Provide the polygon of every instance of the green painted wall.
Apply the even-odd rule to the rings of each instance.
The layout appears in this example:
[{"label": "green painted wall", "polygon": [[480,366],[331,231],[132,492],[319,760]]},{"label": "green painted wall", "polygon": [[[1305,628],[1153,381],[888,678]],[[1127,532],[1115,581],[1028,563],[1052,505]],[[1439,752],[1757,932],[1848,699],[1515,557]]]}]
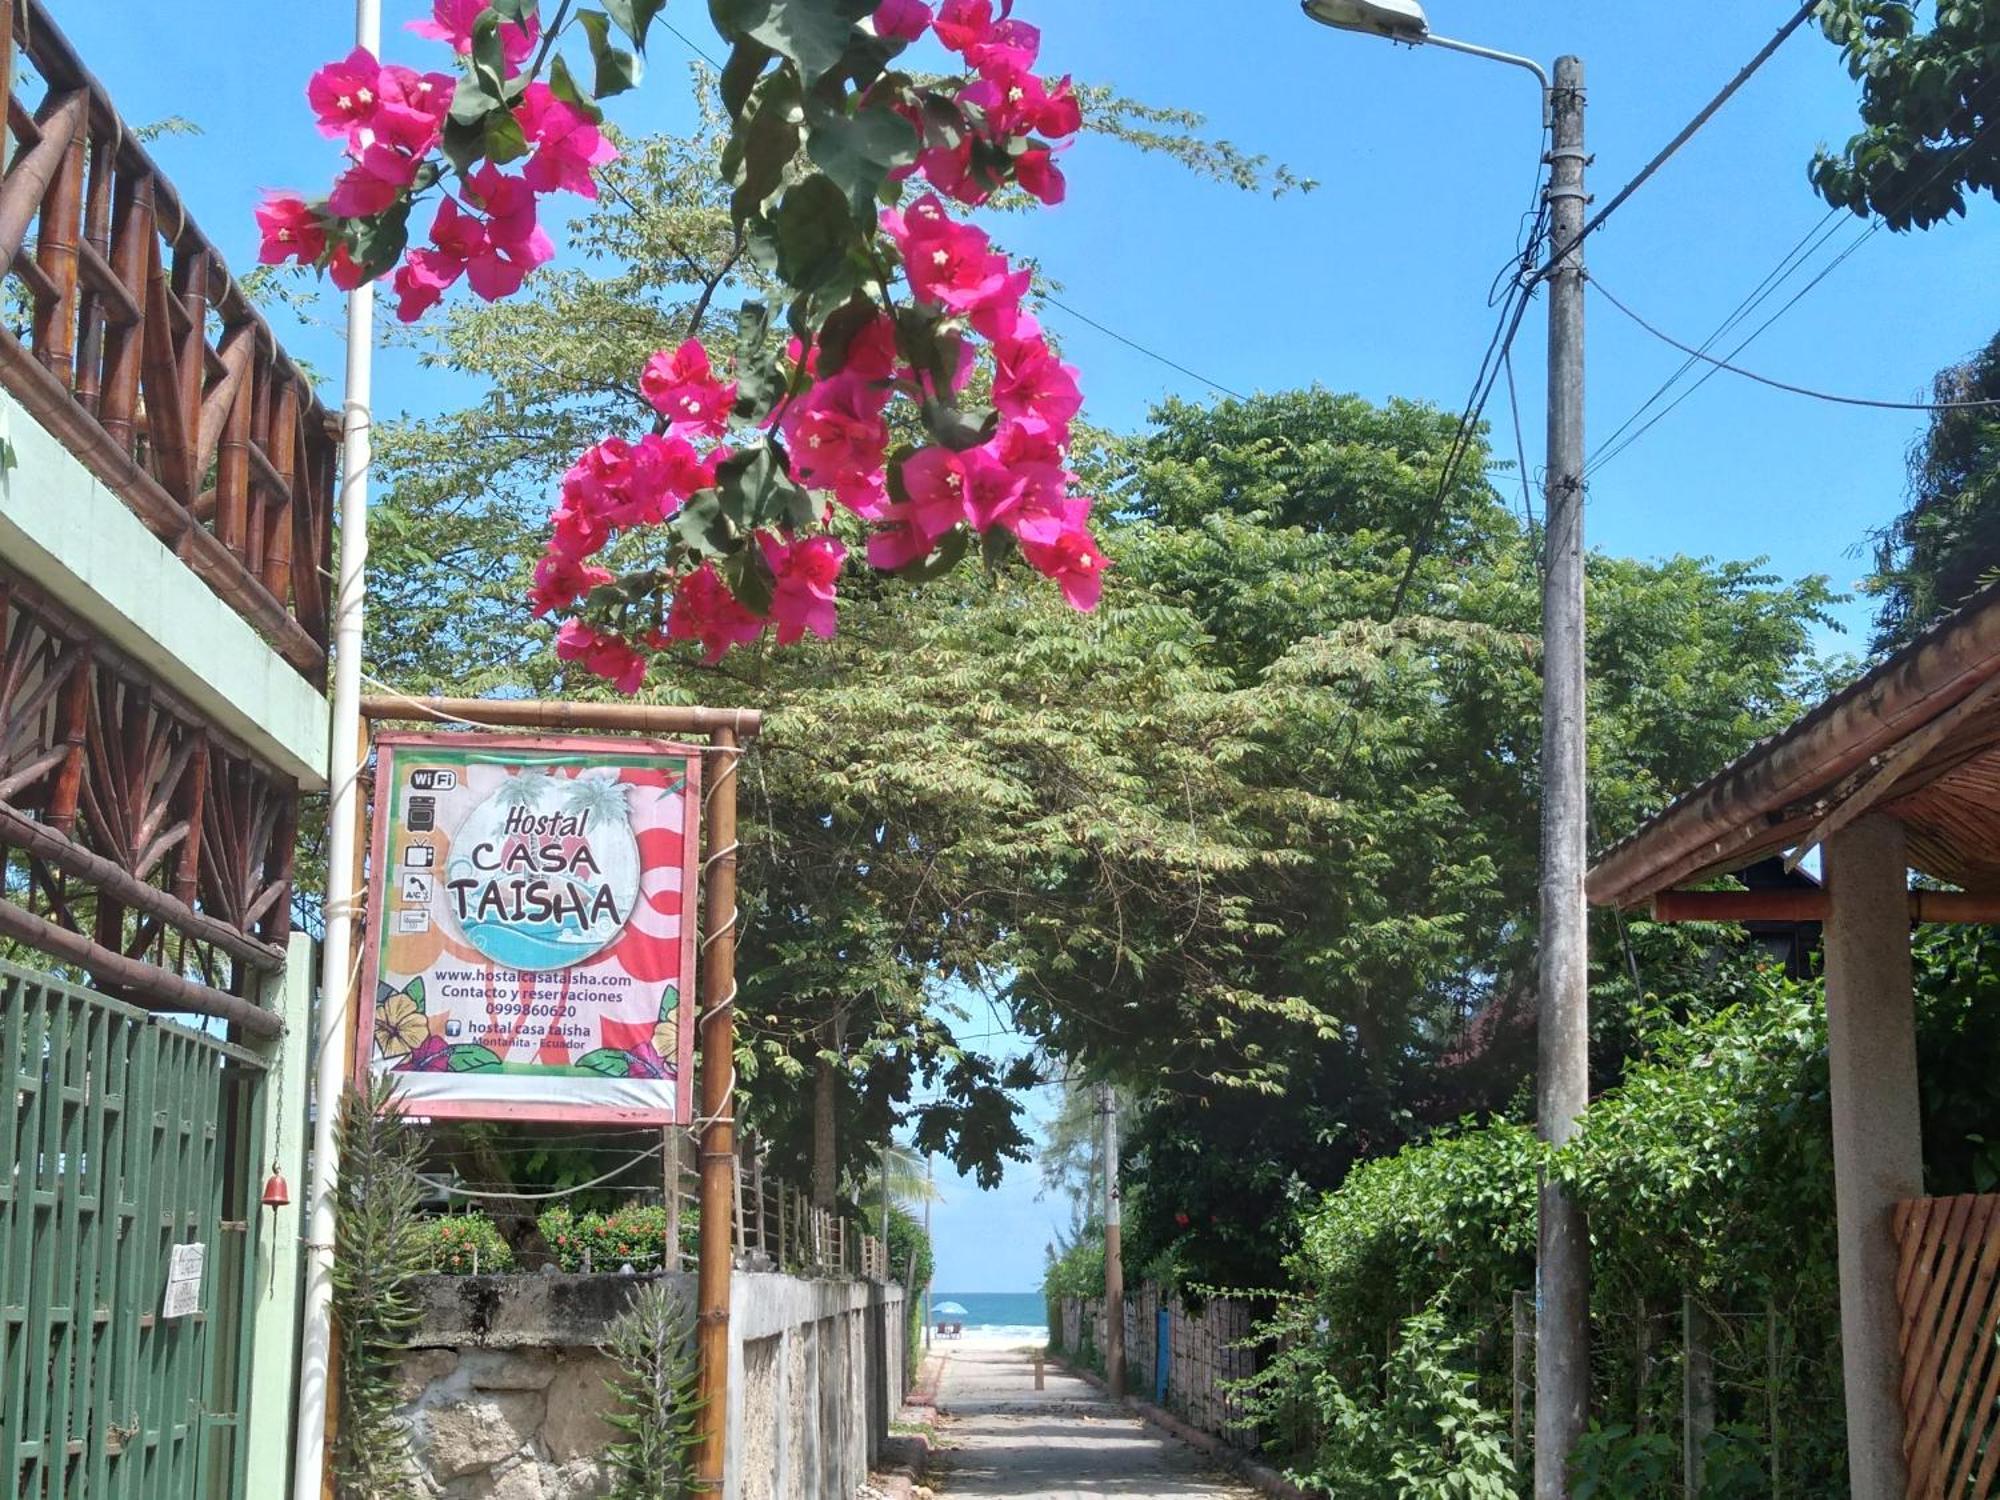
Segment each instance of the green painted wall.
[{"label": "green painted wall", "polygon": [[0,475],[0,556],[101,632],[113,645],[155,672],[171,690],[306,789],[324,787],[329,717],[328,702],[144,526],[113,493],[12,399],[0,393],[0,435],[12,444],[17,463]]}]

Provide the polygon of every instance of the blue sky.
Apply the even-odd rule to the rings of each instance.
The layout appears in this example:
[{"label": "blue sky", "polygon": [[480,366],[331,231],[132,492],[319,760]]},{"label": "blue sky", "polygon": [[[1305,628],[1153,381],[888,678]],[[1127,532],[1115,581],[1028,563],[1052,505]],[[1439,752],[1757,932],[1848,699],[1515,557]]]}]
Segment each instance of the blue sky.
[{"label": "blue sky", "polygon": [[[1318,382],[1378,399],[1395,394],[1460,404],[1491,330],[1486,288],[1512,246],[1536,161],[1538,114],[1527,75],[1476,60],[1330,33],[1303,21],[1291,0],[1022,0],[1022,14],[1044,25],[1046,63],[1147,101],[1201,110],[1215,133],[1320,181],[1318,192],[1273,199],[1193,180],[1170,164],[1088,140],[1070,156],[1071,203],[1005,233],[1062,285],[1065,302],[1221,385],[1244,393]],[[1781,574],[1827,573],[1842,588],[1866,571],[1858,547],[1900,507],[1905,449],[1922,418],[1811,402],[1720,374],[1591,480],[1588,522],[1594,544],[1637,555],[1767,556]],[[1697,343],[1825,213],[1804,180],[1813,147],[1852,133],[1856,92],[1833,50],[1810,30],[1794,37],[1748,88],[1591,242],[1591,274],[1663,329]],[[183,114],[206,132],[154,148],[196,215],[238,265],[251,260],[250,210],[260,186],[322,186],[333,165],[302,104],[308,71],[348,47],[348,5],[195,0],[182,26],[135,25],[131,0],[57,0],[57,18],[132,122]],[[1753,370],[1839,393],[1917,400],[1934,371],[1985,342],[2000,323],[2000,207],[1983,198],[1966,220],[1916,235],[1873,234],[1741,356]],[[1587,60],[1593,188],[1602,202],[1791,14],[1791,0],[1688,0],[1669,6],[1432,0],[1437,31],[1546,59],[1570,50]],[[959,1184],[941,1217],[941,1282],[964,1290],[1031,1287],[1057,1206],[1033,1204],[1031,1171],[989,1196]],[[1163,395],[1204,396],[1208,387],[1051,310],[1101,424],[1133,428]],[[1681,361],[1596,299],[1588,333],[1591,443],[1608,436]],[[467,387],[400,354],[385,360],[376,387],[383,412],[430,411],[466,401]],[[683,48],[663,36],[649,87],[615,112],[631,128],[657,128],[687,117]],[[1541,461],[1543,340],[1532,314],[1516,358],[1530,465]],[[385,0],[391,54],[417,58],[425,47],[400,33],[415,4]],[[711,49],[704,7],[679,0],[667,15]],[[297,342],[321,370],[339,368],[331,335],[306,331]],[[1846,222],[1784,296],[1864,232]],[[1869,611],[1857,601],[1842,616],[1858,633]]]}]

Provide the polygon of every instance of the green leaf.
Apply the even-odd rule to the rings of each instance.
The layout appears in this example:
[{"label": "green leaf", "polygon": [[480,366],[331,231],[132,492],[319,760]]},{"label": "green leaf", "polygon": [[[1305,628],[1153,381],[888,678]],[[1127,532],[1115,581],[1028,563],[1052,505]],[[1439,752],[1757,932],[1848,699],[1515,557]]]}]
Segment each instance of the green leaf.
[{"label": "green leaf", "polygon": [[818,355],[817,369],[822,378],[839,374],[846,364],[850,346],[854,338],[880,318],[880,309],[872,299],[857,293],[839,307],[822,325],[815,342]]},{"label": "green leaf", "polygon": [[610,1048],[601,1048],[577,1057],[574,1066],[608,1077],[621,1078],[630,1076],[632,1060],[628,1052]]},{"label": "green leaf", "polygon": [[523,129],[518,120],[509,111],[497,110],[488,116],[483,142],[483,155],[497,165],[509,163],[527,155],[530,148]]},{"label": "green leaf", "polygon": [[650,27],[657,15],[665,8],[666,0],[604,0],[604,7],[612,19],[632,42],[640,54],[644,53]]},{"label": "green leaf", "polygon": [[792,479],[774,445],[768,442],[736,452],[717,469],[717,488],[724,510],[743,531],[782,523],[796,528],[810,525],[818,511],[809,494]]},{"label": "green leaf", "polygon": [[768,65],[778,54],[754,40],[744,39],[737,42],[721,74],[720,89],[722,100],[732,119],[739,117],[754,87]]},{"label": "green leaf", "polygon": [[424,978],[418,976],[410,981],[401,993],[408,997],[419,1011],[424,1010],[426,1005],[426,990]]},{"label": "green leaf", "polygon": [[611,97],[631,89],[638,83],[643,73],[643,63],[637,55],[617,45],[612,39],[610,18],[603,11],[585,10],[577,13],[587,35],[595,66],[594,93],[600,99]]},{"label": "green leaf", "polygon": [[856,33],[856,21],[873,11],[876,0],[711,0],[711,12],[723,34],[733,40],[746,36],[765,45],[793,62],[808,87],[841,63]]},{"label": "green leaf", "polygon": [[919,583],[931,581],[951,571],[963,560],[969,550],[971,535],[963,526],[954,529],[942,539],[937,549],[928,557],[899,570],[898,576],[910,581]]},{"label": "green leaf", "polygon": [[589,93],[578,84],[562,55],[558,54],[552,59],[549,80],[551,91],[559,98],[584,113],[595,122],[602,123],[603,112]]},{"label": "green leaf", "polygon": [[914,163],[920,146],[916,129],[899,114],[883,105],[868,105],[850,117],[839,113],[811,118],[807,141],[807,154],[848,196],[849,206],[858,222],[872,217],[875,202],[893,169]]},{"label": "green leaf", "polygon": [[408,245],[408,219],[412,205],[406,198],[376,219],[357,219],[348,221],[347,241],[354,260],[373,276],[386,271],[400,259]]},{"label": "green leaf", "polygon": [[992,438],[998,427],[998,412],[990,408],[962,409],[930,397],[923,404],[923,414],[926,427],[941,445],[956,451],[964,451],[981,445]]},{"label": "green leaf", "polygon": [[454,1073],[469,1072],[498,1071],[502,1065],[500,1057],[490,1049],[480,1044],[462,1044],[449,1048],[447,1070]]},{"label": "green leaf", "polygon": [[538,0],[492,0],[491,9],[499,21],[518,23],[523,23],[538,14]]},{"label": "green leaf", "polygon": [[777,273],[790,286],[810,290],[833,280],[845,264],[855,236],[855,224],[845,194],[830,178],[816,172],[790,187],[770,221]]},{"label": "green leaf", "polygon": [[472,80],[479,92],[491,101],[504,101],[508,95],[507,66],[499,30],[499,16],[492,8],[480,12],[473,25],[469,57],[469,64]]},{"label": "green leaf", "polygon": [[739,549],[721,562],[719,570],[724,581],[738,601],[747,609],[760,616],[768,616],[774,599],[775,580],[762,546],[754,543]]},{"label": "green leaf", "polygon": [[783,71],[764,77],[753,90],[722,157],[722,171],[737,186],[731,201],[735,223],[744,223],[760,214],[769,198],[781,187],[786,169],[795,158],[799,148],[801,113],[796,78]]}]

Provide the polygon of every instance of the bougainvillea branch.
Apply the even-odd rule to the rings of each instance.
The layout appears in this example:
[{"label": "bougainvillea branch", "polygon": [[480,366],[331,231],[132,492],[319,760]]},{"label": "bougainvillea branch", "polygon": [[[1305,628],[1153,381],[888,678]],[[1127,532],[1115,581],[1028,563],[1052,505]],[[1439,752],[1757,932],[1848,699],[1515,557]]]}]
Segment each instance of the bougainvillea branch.
[{"label": "bougainvillea branch", "polygon": [[[1053,205],[1067,194],[1059,157],[1082,123],[1075,87],[1037,74],[1041,32],[1011,14],[1011,0],[845,0],[711,0],[711,16],[731,50],[719,84],[733,130],[722,160],[743,253],[787,291],[783,308],[741,307],[732,369],[719,370],[699,337],[650,358],[638,382],[653,415],[636,436],[605,436],[569,468],[530,600],[535,614],[560,616],[557,654],[636,692],[651,652],[693,641],[713,660],[772,631],[781,645],[835,631],[837,580],[858,535],[869,565],[923,579],[953,567],[976,546],[990,567],[1017,553],[1080,610],[1096,606],[1106,565],[1068,463],[1071,424],[1082,404],[1076,377],[1022,304],[1031,280],[961,213],[1011,189]],[[312,263],[342,287],[389,275],[403,319],[417,319],[461,282],[487,301],[511,295],[554,252],[537,210],[551,193],[596,194],[593,172],[613,158],[597,100],[632,86],[661,0],[607,0],[602,11],[563,4],[545,21],[535,0],[440,0],[411,28],[457,54],[457,73],[415,73],[358,51],[313,75],[307,94],[323,134],[344,141],[346,164],[324,200],[273,193],[259,211],[266,260]],[[902,70],[901,55],[928,38],[943,50],[946,80]],[[588,41],[594,87],[586,91],[568,65],[563,44],[577,31]],[[411,247],[411,216],[434,201],[426,245]],[[614,544],[625,571],[605,565]]]}]

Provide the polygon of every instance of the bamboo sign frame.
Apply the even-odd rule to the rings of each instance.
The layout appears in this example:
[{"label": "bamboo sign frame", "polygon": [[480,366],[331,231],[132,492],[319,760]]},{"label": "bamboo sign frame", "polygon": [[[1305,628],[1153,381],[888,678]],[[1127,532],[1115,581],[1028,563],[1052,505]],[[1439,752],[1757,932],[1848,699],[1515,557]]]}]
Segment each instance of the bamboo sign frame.
[{"label": "bamboo sign frame", "polygon": [[356,1072],[393,1075],[408,1109],[433,1117],[684,1126],[692,1116],[695,938],[693,915],[700,829],[701,752],[671,742],[631,739],[407,733],[379,737],[371,863],[367,878],[369,931]]},{"label": "bamboo sign frame", "polygon": [[364,698],[361,711],[367,720],[458,724],[467,728],[705,736],[701,824],[698,1037],[700,1116],[692,1124],[698,1134],[701,1220],[697,1291],[698,1406],[701,1413],[694,1490],[720,1495],[725,1489],[728,1398],[732,1204],[736,1172],[735,1133],[734,1009],[736,993],[737,863],[737,786],[744,744],[760,732],[761,716],[757,711],[640,705],[412,698],[394,695]]}]

